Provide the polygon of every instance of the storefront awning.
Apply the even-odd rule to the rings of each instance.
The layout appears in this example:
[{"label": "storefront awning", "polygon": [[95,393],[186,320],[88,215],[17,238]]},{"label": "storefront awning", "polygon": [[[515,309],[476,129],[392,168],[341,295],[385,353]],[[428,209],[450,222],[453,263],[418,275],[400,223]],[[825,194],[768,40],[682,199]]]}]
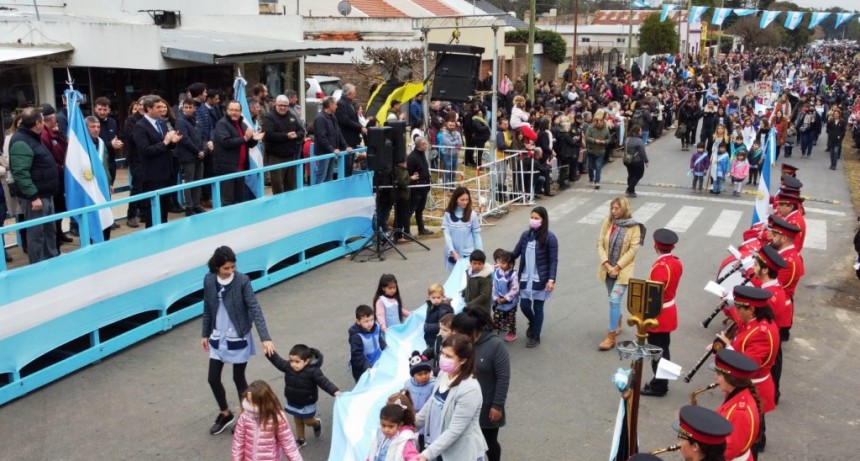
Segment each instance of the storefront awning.
[{"label": "storefront awning", "polygon": [[67,44],[63,44],[44,46],[37,46],[13,44],[0,44],[0,63],[10,62],[55,55],[75,50],[73,46]]},{"label": "storefront awning", "polygon": [[342,54],[351,51],[353,48],[336,47],[327,42],[301,42],[200,31],[193,31],[173,29],[161,30],[161,53],[164,58],[211,65],[255,61],[274,61],[303,56]]}]

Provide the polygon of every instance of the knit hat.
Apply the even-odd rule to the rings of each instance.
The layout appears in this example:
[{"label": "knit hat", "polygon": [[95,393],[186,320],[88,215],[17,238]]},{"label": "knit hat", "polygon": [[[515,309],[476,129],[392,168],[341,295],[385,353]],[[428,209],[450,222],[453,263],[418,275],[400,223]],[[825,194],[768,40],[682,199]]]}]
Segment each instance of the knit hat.
[{"label": "knit hat", "polygon": [[423,371],[432,372],[432,368],[427,358],[427,357],[421,355],[419,351],[412,351],[412,354],[409,359],[410,369],[410,375],[414,376],[418,373]]}]

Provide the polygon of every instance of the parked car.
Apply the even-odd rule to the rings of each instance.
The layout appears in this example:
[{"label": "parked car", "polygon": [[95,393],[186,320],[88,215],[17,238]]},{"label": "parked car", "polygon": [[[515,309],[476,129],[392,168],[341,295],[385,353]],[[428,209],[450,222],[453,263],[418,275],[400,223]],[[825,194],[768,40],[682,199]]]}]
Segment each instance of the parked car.
[{"label": "parked car", "polygon": [[341,78],[333,76],[313,75],[306,78],[306,83],[305,87],[307,100],[314,99],[323,99],[328,96],[333,96],[337,99],[340,98],[342,91]]}]

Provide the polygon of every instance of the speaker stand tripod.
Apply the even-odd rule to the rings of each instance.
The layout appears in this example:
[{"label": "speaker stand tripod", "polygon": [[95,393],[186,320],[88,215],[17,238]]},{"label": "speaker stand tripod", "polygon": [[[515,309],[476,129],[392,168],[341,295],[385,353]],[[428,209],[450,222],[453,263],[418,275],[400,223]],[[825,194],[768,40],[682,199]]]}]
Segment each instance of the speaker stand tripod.
[{"label": "speaker stand tripod", "polygon": [[355,260],[358,255],[367,250],[371,253],[363,262],[371,260],[385,261],[384,252],[390,249],[394,249],[404,260],[407,258],[396,246],[388,234],[378,224],[377,212],[375,209],[372,220],[372,224],[374,231],[367,239],[358,250],[353,253],[349,260]]}]

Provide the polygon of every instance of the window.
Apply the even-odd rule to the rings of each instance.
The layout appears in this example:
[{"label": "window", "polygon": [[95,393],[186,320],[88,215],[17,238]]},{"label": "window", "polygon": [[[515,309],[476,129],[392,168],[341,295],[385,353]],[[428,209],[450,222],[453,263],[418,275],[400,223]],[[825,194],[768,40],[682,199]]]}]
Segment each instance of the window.
[{"label": "window", "polygon": [[626,43],[626,38],[616,38],[616,43]]},{"label": "window", "polygon": [[581,42],[586,43],[584,42],[589,42],[591,41],[589,37],[582,37],[580,38]]}]

